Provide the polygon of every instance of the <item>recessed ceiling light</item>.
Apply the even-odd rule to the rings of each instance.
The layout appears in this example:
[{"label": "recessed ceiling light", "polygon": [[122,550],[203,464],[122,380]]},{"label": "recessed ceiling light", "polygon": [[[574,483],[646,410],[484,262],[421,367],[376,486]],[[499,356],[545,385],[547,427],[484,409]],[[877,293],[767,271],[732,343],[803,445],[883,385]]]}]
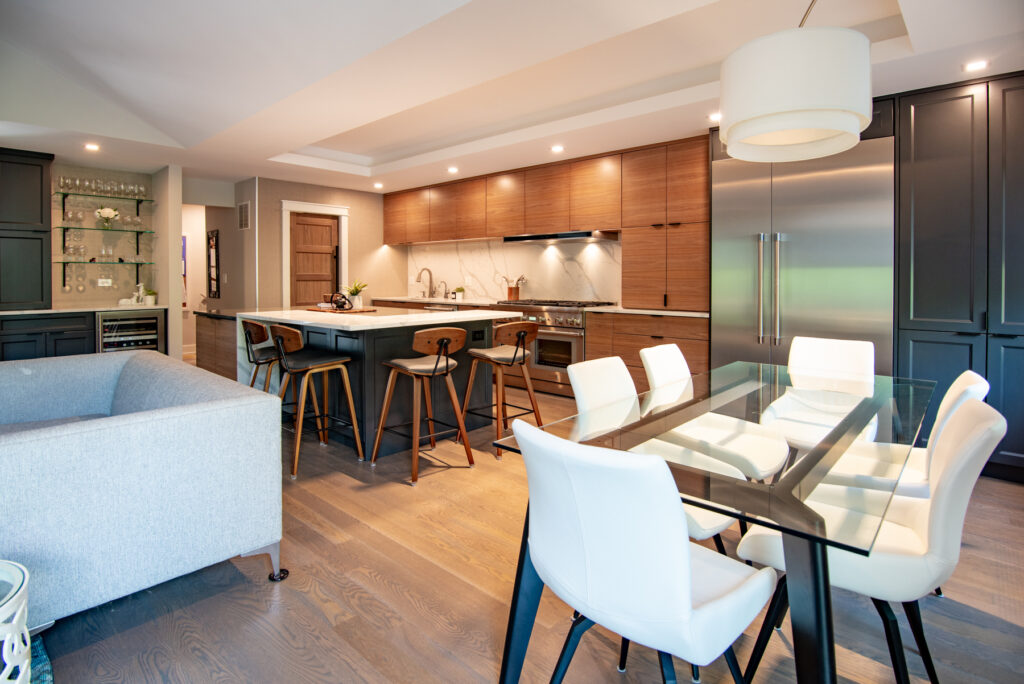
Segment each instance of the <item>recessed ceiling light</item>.
[{"label": "recessed ceiling light", "polygon": [[974,71],[978,71],[984,69],[988,66],[987,60],[976,60],[964,64],[964,71],[969,72]]},{"label": "recessed ceiling light", "polygon": [[454,174],[458,173],[459,168],[455,166],[451,166],[447,168],[449,174]]},{"label": "recessed ceiling light", "polygon": [[551,147],[551,151],[554,153],[560,153],[564,151],[564,146],[560,144],[556,144]]},{"label": "recessed ceiling light", "polygon": [[383,183],[379,182],[375,182],[372,186],[376,189],[382,189],[383,187]]},{"label": "recessed ceiling light", "polygon": [[720,112],[715,112],[707,116],[709,120],[716,123],[721,121],[722,115]]},{"label": "recessed ceiling light", "polygon": [[99,151],[100,147],[97,143],[86,143],[84,146],[85,150],[94,152]]}]

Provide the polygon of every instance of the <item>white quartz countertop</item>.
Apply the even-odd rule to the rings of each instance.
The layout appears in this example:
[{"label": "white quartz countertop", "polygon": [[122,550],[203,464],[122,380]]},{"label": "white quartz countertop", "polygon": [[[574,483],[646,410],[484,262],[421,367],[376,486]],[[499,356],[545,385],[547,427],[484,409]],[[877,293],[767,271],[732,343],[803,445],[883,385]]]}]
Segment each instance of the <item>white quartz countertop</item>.
[{"label": "white quartz countertop", "polygon": [[45,309],[18,310],[8,311],[0,311],[0,316],[17,315],[47,315],[69,313],[121,311],[157,310],[168,309],[167,305],[142,305],[138,306],[127,306],[123,307],[113,306],[98,306],[75,308]]},{"label": "white quartz countertop", "polygon": [[466,298],[461,300],[457,300],[442,298],[429,298],[408,296],[406,297],[373,297],[372,300],[405,303],[420,303],[443,304],[459,306],[488,306],[496,304],[496,300],[492,300],[483,298]]},{"label": "white quartz countertop", "polygon": [[301,309],[291,310],[239,312],[236,317],[257,320],[334,329],[346,331],[359,331],[427,325],[441,325],[465,322],[513,318],[521,316],[521,312],[489,310],[445,311],[430,311],[393,309],[389,307],[372,313],[362,314],[351,314],[311,311]]},{"label": "white quartz countertop", "polygon": [[602,306],[600,307],[588,307],[583,310],[589,313],[605,313],[628,314],[651,315],[680,317],[701,318],[709,318],[708,312],[698,312],[666,310],[631,309],[618,306]]}]

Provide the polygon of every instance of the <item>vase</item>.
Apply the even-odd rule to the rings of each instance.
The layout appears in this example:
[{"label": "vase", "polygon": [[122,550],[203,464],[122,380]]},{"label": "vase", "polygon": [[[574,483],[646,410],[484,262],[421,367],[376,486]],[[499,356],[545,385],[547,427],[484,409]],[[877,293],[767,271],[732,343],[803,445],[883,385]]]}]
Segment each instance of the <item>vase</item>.
[{"label": "vase", "polygon": [[157,302],[157,295],[144,295],[144,304],[148,306],[155,306]]},{"label": "vase", "polygon": [[108,230],[112,228],[112,223],[113,219],[100,218],[101,227]]},{"label": "vase", "polygon": [[350,302],[352,303],[353,309],[358,309],[363,308],[363,301],[361,295],[350,295],[349,298]]}]

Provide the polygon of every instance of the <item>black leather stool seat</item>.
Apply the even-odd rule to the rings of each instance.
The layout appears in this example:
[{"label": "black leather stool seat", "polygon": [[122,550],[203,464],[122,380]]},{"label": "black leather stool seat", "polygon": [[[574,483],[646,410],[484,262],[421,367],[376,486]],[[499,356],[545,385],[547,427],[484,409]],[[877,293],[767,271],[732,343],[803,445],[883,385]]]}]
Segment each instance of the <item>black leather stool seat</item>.
[{"label": "black leather stool seat", "polygon": [[302,372],[320,366],[350,362],[350,357],[339,355],[335,352],[312,348],[304,348],[297,351],[286,354],[281,365],[290,372]]},{"label": "black leather stool seat", "polygon": [[270,361],[279,359],[279,355],[275,347],[271,345],[272,346],[255,347],[252,349],[254,360],[258,363],[265,363]]}]

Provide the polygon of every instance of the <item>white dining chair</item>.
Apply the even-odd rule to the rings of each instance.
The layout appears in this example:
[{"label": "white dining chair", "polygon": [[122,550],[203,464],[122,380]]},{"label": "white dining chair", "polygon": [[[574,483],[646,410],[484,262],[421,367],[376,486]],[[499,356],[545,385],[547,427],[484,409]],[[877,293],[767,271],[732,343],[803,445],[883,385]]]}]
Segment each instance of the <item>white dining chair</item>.
[{"label": "white dining chair", "polygon": [[[918,600],[949,579],[958,563],[966,509],[975,483],[989,457],[1006,432],[1006,420],[994,409],[976,399],[966,399],[948,418],[932,450],[930,499],[894,496],[889,506],[867,505],[872,497],[888,497],[882,492],[826,485],[817,487],[805,503],[824,519],[826,530],[879,530],[869,555],[865,556],[833,548],[828,549],[828,573],[832,586],[869,596],[882,618],[897,681],[908,682],[909,678],[898,625],[889,602],[902,602],[931,682],[938,681],[925,637]],[[743,536],[737,551],[741,558],[785,571],[781,534],[758,526]],[[778,616],[769,615],[757,640],[748,668],[756,667]],[[777,590],[777,596],[786,592],[784,577]],[[884,519],[877,518],[884,510]]]},{"label": "white dining chair", "polygon": [[[812,450],[863,398],[872,397],[874,382],[874,345],[869,341],[816,338],[798,336],[793,338],[787,364],[791,386],[762,412],[760,424],[772,427],[784,435],[790,445],[801,451]],[[877,417],[873,417],[859,437],[863,440],[873,441],[877,430]]]},{"label": "white dining chair", "polygon": [[744,681],[731,646],[755,618],[771,597],[777,575],[770,567],[757,570],[687,540],[687,524],[676,486],[665,461],[657,456],[581,445],[552,435],[517,419],[512,426],[527,469],[530,507],[528,535],[530,559],[544,584],[577,612],[550,681],[562,682],[583,632],[596,623],[632,641],[657,650],[665,681],[676,681],[672,655],[701,667],[724,655],[735,682]]},{"label": "white dining chair", "polygon": [[[775,429],[720,413],[708,412],[660,437],[665,441],[694,449],[737,468],[747,479],[762,480],[772,476],[783,468],[789,455],[789,446],[785,438]],[[652,392],[691,379],[689,366],[680,348],[673,343],[641,349],[640,356]]]},{"label": "white dining chair", "polygon": [[830,470],[823,482],[830,484],[893,491],[896,495],[926,498],[930,495],[929,476],[931,455],[951,415],[968,399],[984,400],[990,387],[985,378],[969,370],[964,372],[952,383],[940,402],[926,447],[912,447],[907,457],[907,445],[855,441]]}]

